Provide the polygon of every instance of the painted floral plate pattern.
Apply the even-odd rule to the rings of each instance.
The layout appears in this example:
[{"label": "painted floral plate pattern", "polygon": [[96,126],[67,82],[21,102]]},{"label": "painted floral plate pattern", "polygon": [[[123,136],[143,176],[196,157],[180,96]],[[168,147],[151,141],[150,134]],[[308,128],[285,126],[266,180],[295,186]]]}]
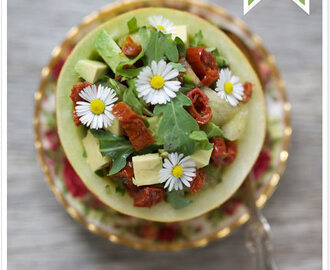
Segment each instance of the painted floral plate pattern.
[{"label": "painted floral plate pattern", "polygon": [[60,144],[57,132],[55,113],[55,97],[56,83],[62,66],[75,44],[87,33],[96,26],[114,16],[137,8],[149,6],[157,6],[170,7],[190,12],[202,17],[223,30],[240,46],[243,52],[247,55],[257,72],[263,85],[267,108],[267,134],[263,148],[253,168],[252,172],[257,182],[258,192],[257,206],[263,206],[274,190],[278,183],[288,155],[288,147],[291,131],[289,120],[290,105],[286,98],[284,86],[276,67],[273,57],[266,51],[258,37],[251,33],[241,21],[232,17],[224,9],[198,1],[192,0],[174,1],[133,0],[114,3],[86,17],[81,25],[70,30],[64,42],[54,49],[49,65],[43,69],[39,91],[35,95],[36,102],[35,117],[35,126],[36,146],[47,181],[58,200],[62,203],[70,215],[81,222],[91,231],[106,237],[113,242],[117,242],[137,248],[157,250],[175,250],[190,247],[196,247],[206,245],[209,241],[227,236],[233,229],[247,221],[249,217],[245,201],[245,184],[222,206],[197,218],[183,222],[167,223],[152,222],[121,214],[106,206],[89,192],[72,168],[66,157]]}]

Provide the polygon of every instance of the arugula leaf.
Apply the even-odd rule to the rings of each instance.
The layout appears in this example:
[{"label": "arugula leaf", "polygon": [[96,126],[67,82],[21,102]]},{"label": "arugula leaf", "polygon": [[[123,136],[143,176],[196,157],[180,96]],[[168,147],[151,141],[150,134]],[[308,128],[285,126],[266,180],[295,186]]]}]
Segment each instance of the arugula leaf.
[{"label": "arugula leaf", "polygon": [[100,141],[100,151],[103,156],[110,156],[112,159],[112,166],[111,170],[109,174],[110,175],[114,174],[120,171],[126,164],[126,158],[136,150],[133,147],[130,142],[123,137],[119,137],[114,135],[109,131],[99,130],[90,129],[90,131],[95,138]]},{"label": "arugula leaf", "polygon": [[136,17],[134,17],[128,21],[127,24],[129,30],[129,34],[131,34],[138,31],[137,21]]},{"label": "arugula leaf", "polygon": [[123,97],[123,102],[130,106],[134,112],[135,112],[140,115],[142,115],[143,111],[143,107],[144,107],[140,101],[137,97],[134,91],[135,89],[135,80],[132,80],[128,82],[129,84],[129,88],[124,92]]},{"label": "arugula leaf", "polygon": [[220,127],[211,122],[208,123],[202,126],[201,127],[202,130],[205,131],[206,134],[208,138],[218,137],[222,137],[223,133],[223,132]]},{"label": "arugula leaf", "polygon": [[195,143],[193,139],[189,138],[189,134],[193,131],[199,130],[199,126],[195,120],[184,108],[184,106],[191,106],[191,101],[188,97],[183,94],[179,92],[176,97],[169,102],[165,104],[159,104],[155,106],[154,110],[154,114],[157,115],[164,114],[159,124],[157,133],[164,138],[164,147],[165,151],[170,152],[178,152],[183,154],[188,155],[192,154],[195,150]]},{"label": "arugula leaf", "polygon": [[171,35],[167,35],[159,34],[161,35],[160,42],[162,45],[164,49],[164,53],[168,60],[174,62],[178,62],[179,58],[179,55],[177,47],[175,41],[172,40]]},{"label": "arugula leaf", "polygon": [[116,68],[116,74],[124,76],[128,78],[132,78],[138,76],[138,75],[143,68],[144,67],[136,68],[129,68],[127,69],[124,67],[128,66],[132,67],[134,64],[144,56],[144,51],[142,48],[142,50],[134,59],[130,59],[127,61],[121,62]]},{"label": "arugula leaf", "polygon": [[183,197],[180,193],[179,191],[173,190],[171,192],[167,192],[166,201],[171,204],[171,206],[175,209],[181,209],[185,207],[191,203],[192,201],[193,200],[188,200]]},{"label": "arugula leaf", "polygon": [[[177,49],[175,41],[171,39],[170,35],[164,35],[163,33],[154,31],[155,30],[150,30],[150,36],[149,38],[148,45],[145,44],[141,46],[145,46],[146,48],[145,53],[147,60],[148,65],[150,65],[153,60],[157,62],[161,60],[165,57],[169,60],[173,62],[177,62],[178,60],[178,49]],[[143,33],[144,36],[145,34],[146,33],[142,32],[139,34]]]},{"label": "arugula leaf", "polygon": [[159,32],[153,31],[155,30],[150,30],[150,36],[149,40],[145,53],[148,63],[149,66],[154,59],[157,63],[158,62],[163,58],[165,52],[163,46],[160,46],[160,37]]},{"label": "arugula leaf", "polygon": [[182,40],[181,38],[177,37],[176,37],[174,41],[175,41],[177,48],[178,52],[183,54],[186,58],[186,48],[185,44]]},{"label": "arugula leaf", "polygon": [[198,30],[200,31],[195,34],[193,39],[191,43],[191,47],[203,46],[202,45],[203,35],[201,30]]},{"label": "arugula leaf", "polygon": [[209,140],[205,132],[200,130],[198,131],[194,131],[189,135],[189,139],[190,138],[197,142],[198,148],[204,150],[209,150],[213,148],[213,144],[209,142]]},{"label": "arugula leaf", "polygon": [[180,72],[185,72],[186,70],[182,64],[181,63],[177,63],[171,62],[170,63],[174,69],[176,69]]},{"label": "arugula leaf", "polygon": [[138,74],[141,72],[142,68],[143,67],[139,68],[132,68],[126,69],[124,68],[125,64],[123,65],[119,65],[116,70],[116,74],[119,75],[121,75],[127,78],[132,78],[138,76]]}]

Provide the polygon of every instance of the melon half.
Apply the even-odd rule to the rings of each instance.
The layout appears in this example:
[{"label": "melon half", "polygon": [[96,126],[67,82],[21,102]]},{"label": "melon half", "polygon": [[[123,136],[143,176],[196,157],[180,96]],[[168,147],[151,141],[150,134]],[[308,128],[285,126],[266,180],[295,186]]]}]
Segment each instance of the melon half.
[{"label": "melon half", "polygon": [[[261,85],[255,72],[247,59],[236,45],[228,38],[226,34],[206,21],[192,14],[172,9],[160,8],[144,8],[123,14],[109,20],[92,31],[78,43],[63,66],[58,82],[56,94],[56,112],[59,137],[68,160],[89,190],[105,204],[117,211],[135,217],[162,222],[170,222],[190,219],[201,215],[219,206],[229,199],[240,186],[249,173],[262,147],[265,134],[265,104]],[[176,25],[186,25],[188,35],[191,36],[202,29],[204,37],[203,42],[209,47],[215,47],[222,55],[228,59],[233,74],[239,76],[242,82],[248,81],[254,84],[254,90],[252,98],[247,104],[248,108],[248,119],[246,129],[242,138],[237,141],[238,151],[236,160],[222,171],[222,182],[211,188],[207,188],[194,195],[187,196],[194,202],[182,209],[176,211],[168,202],[162,202],[150,208],[133,207],[133,200],[127,193],[123,196],[115,192],[115,185],[109,179],[100,177],[91,170],[83,154],[84,150],[82,140],[86,133],[85,127],[76,127],[73,120],[73,105],[70,96],[72,86],[80,81],[79,76],[74,72],[74,67],[80,59],[97,59],[98,55],[94,49],[93,44],[99,32],[104,29],[116,40],[128,34],[127,23],[132,17],[136,17],[139,26],[149,25],[147,18],[152,15],[161,15],[169,19]],[[105,186],[110,185],[110,192]]]}]

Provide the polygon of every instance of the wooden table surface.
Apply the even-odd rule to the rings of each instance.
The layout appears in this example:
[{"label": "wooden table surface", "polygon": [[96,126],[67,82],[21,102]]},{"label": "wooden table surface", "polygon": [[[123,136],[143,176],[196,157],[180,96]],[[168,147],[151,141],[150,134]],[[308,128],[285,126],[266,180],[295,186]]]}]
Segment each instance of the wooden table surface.
[{"label": "wooden table surface", "polygon": [[[87,0],[9,0],[8,5],[8,212],[8,269],[14,270],[19,269],[109,269],[120,270],[183,269],[198,270],[202,267],[208,270],[224,269],[233,270],[251,269],[251,259],[244,245],[244,227],[237,230],[228,238],[216,241],[204,248],[187,250],[178,252],[155,252],[137,251],[130,248],[110,243],[105,239],[90,233],[68,215],[55,199],[45,181],[36,157],[32,125],[34,106],[33,94],[37,89],[42,67],[47,63],[51,51],[63,38],[68,29],[80,22],[85,15],[112,1],[106,0],[93,1]],[[266,46],[275,56],[288,90],[288,97],[292,104],[292,124],[294,132],[288,164],[277,191],[265,207],[264,212],[272,225],[274,246],[274,255],[280,270],[308,270],[321,269],[321,93],[321,0],[311,1],[311,13],[309,17],[290,0],[274,1],[264,0],[247,15],[242,15],[242,0],[213,0],[235,15],[244,19],[251,30],[261,36]]]}]

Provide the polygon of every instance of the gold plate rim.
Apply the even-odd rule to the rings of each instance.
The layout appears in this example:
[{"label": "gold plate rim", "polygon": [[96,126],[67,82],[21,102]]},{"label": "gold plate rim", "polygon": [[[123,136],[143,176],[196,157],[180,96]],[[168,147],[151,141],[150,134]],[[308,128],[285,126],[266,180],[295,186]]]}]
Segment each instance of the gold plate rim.
[{"label": "gold plate rim", "polygon": [[[249,217],[248,213],[244,214],[228,226],[212,234],[193,241],[182,243],[151,244],[145,243],[138,243],[108,232],[88,222],[86,218],[70,205],[55,184],[46,161],[40,131],[40,122],[39,117],[41,109],[41,103],[50,70],[54,65],[60,56],[62,51],[81,31],[95,22],[120,10],[136,4],[157,2],[152,0],[125,0],[112,3],[103,7],[97,12],[93,12],[84,18],[81,24],[70,29],[61,45],[54,48],[52,52],[52,57],[47,66],[42,69],[39,88],[35,95],[34,129],[35,141],[35,146],[42,170],[50,187],[56,198],[63,206],[69,215],[83,224],[89,231],[107,238],[110,242],[122,244],[136,249],[153,250],[169,250],[173,251],[187,248],[200,247],[204,246],[214,240],[225,237],[238,227],[248,221]],[[273,194],[285,169],[286,163],[289,153],[289,147],[292,130],[290,123],[290,117],[291,105],[288,101],[283,80],[281,78],[273,56],[265,49],[260,38],[256,35],[252,33],[240,19],[234,18],[226,11],[220,7],[207,3],[196,0],[181,0],[182,3],[191,5],[203,8],[221,16],[241,29],[250,39],[254,41],[255,45],[265,58],[275,78],[276,84],[282,96],[284,103],[284,133],[280,155],[280,161],[271,178],[269,184],[260,195],[257,201],[258,207],[263,207],[266,202]],[[160,0],[156,0],[159,4],[172,2],[176,1]]]}]

